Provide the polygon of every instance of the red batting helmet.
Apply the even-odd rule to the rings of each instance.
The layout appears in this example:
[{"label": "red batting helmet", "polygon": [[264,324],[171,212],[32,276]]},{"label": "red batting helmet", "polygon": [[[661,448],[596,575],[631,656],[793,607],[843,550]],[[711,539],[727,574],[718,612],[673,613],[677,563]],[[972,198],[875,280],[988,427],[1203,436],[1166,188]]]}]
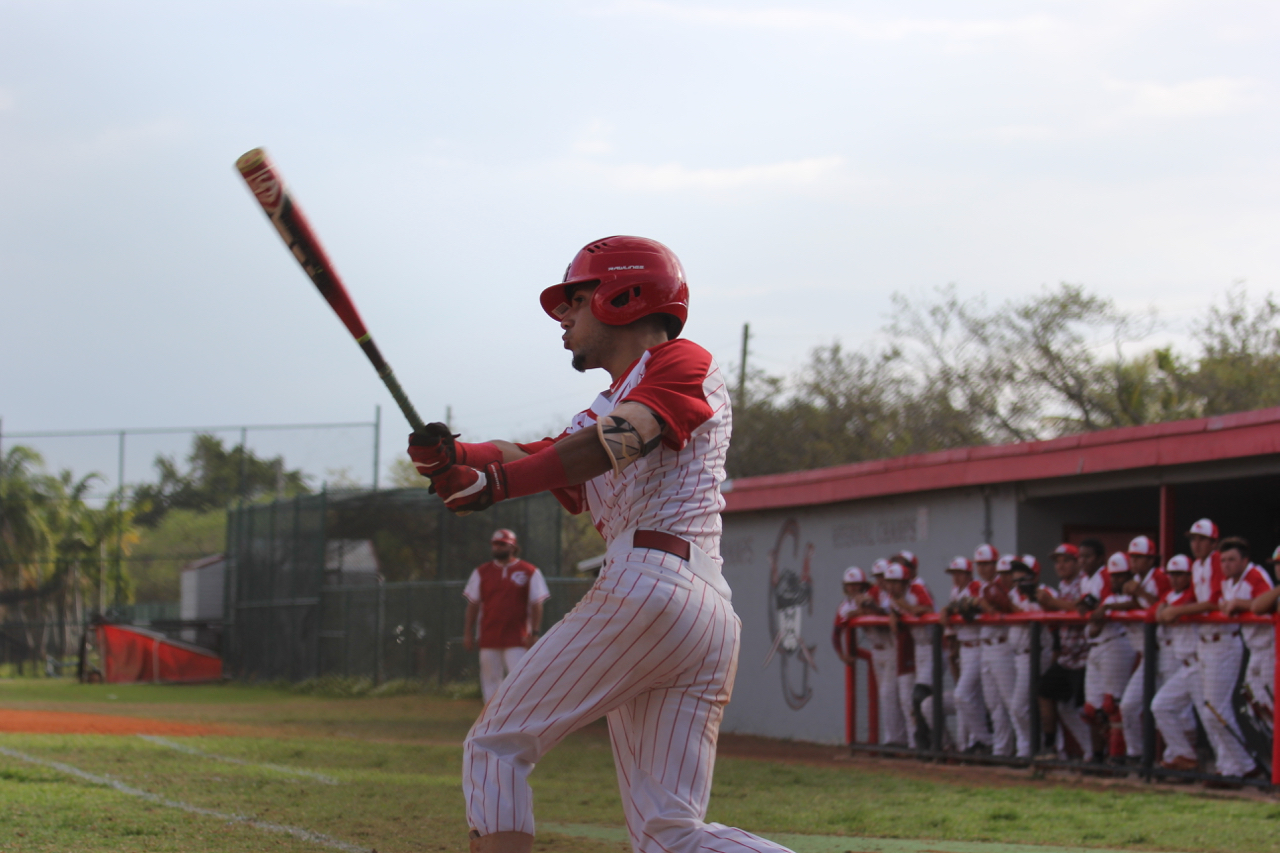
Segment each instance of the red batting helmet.
[{"label": "red batting helmet", "polygon": [[670,314],[678,323],[673,336],[678,336],[687,318],[689,297],[686,278],[680,261],[670,249],[655,240],[630,236],[614,236],[595,241],[579,251],[567,269],[563,282],[544,289],[540,298],[541,305],[553,319],[560,320],[569,309],[568,294],[572,285],[598,283],[590,304],[591,313],[606,325],[625,325],[652,314]]}]

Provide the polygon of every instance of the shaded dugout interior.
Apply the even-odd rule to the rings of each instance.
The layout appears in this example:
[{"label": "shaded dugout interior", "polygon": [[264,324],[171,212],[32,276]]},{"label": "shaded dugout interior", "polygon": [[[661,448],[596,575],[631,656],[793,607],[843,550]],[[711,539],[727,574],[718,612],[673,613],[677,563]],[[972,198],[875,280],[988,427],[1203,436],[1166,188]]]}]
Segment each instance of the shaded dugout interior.
[{"label": "shaded dugout interior", "polygon": [[[840,575],[851,564],[868,569],[874,560],[907,549],[919,556],[921,576],[940,605],[952,586],[944,568],[955,555],[969,556],[985,540],[1004,552],[1034,553],[1045,567],[1044,582],[1054,584],[1050,553],[1058,543],[1096,536],[1111,550],[1123,549],[1135,534],[1155,538],[1164,556],[1188,552],[1185,532],[1198,517],[1213,518],[1224,535],[1245,536],[1259,562],[1280,542],[1280,520],[1271,497],[1280,486],[1280,408],[1226,416],[1098,432],[1039,442],[971,448],[794,473],[741,479],[726,484],[724,567],[744,629],[737,685],[725,719],[725,731],[834,743],[845,740],[844,667],[829,643],[833,617],[842,598]],[[866,736],[865,692],[859,696],[859,740]]]}]

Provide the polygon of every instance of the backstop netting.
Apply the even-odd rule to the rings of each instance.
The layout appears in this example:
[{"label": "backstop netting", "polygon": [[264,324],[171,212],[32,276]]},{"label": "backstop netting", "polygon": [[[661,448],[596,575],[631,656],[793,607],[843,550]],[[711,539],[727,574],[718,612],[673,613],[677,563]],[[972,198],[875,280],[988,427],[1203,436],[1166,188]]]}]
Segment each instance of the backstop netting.
[{"label": "backstop netting", "polygon": [[544,606],[544,629],[563,616],[587,591],[592,580],[561,576],[561,524],[563,511],[552,496],[544,494],[503,502],[485,512],[458,518],[423,488],[376,492],[326,493],[234,509],[228,519],[225,671],[232,677],[250,680],[300,680],[329,675],[370,678],[376,682],[400,678],[453,682],[476,678],[476,655],[463,650],[464,584],[472,569],[490,558],[490,535],[496,528],[512,528],[519,537],[522,557],[542,569],[552,595]]}]

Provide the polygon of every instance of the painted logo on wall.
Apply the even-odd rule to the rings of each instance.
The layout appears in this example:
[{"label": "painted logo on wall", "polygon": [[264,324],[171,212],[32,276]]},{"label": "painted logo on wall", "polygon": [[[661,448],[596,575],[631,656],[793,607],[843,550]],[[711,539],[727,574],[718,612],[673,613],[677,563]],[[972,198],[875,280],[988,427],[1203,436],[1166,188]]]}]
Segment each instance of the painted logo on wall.
[{"label": "painted logo on wall", "polygon": [[788,519],[782,526],[770,558],[770,568],[768,604],[769,629],[774,638],[772,646],[764,661],[764,668],[768,667],[775,657],[779,658],[784,699],[792,709],[799,710],[812,698],[813,692],[810,682],[810,671],[818,671],[814,655],[816,645],[806,645],[802,633],[802,619],[805,609],[811,616],[813,612],[813,592],[810,566],[814,549],[812,542],[801,547],[798,520]]}]

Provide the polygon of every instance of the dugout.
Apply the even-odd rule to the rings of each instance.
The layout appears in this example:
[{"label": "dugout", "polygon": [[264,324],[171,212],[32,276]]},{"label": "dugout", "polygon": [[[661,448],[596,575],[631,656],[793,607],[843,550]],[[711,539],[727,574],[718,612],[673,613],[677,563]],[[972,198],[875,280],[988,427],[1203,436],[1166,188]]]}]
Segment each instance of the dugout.
[{"label": "dugout", "polygon": [[[1041,559],[1053,583],[1050,555],[1057,543],[1094,536],[1113,549],[1123,548],[1134,535],[1147,534],[1160,543],[1163,556],[1188,550],[1183,533],[1198,517],[1212,517],[1225,535],[1245,536],[1259,558],[1280,543],[1280,524],[1273,497],[1280,489],[1280,407],[1226,416],[1104,431],[1035,442],[961,449],[801,472],[739,479],[725,483],[724,573],[734,592],[734,605],[744,625],[734,699],[725,710],[724,731],[830,743],[845,742],[845,669],[830,645],[833,616],[842,597],[840,576],[850,564],[869,568],[874,560],[908,548],[920,558],[920,574],[936,600],[945,601],[950,585],[944,568],[954,555],[971,556],[976,545],[989,541],[1003,552],[1032,553]],[[866,708],[858,713],[859,740],[866,736]]]}]

